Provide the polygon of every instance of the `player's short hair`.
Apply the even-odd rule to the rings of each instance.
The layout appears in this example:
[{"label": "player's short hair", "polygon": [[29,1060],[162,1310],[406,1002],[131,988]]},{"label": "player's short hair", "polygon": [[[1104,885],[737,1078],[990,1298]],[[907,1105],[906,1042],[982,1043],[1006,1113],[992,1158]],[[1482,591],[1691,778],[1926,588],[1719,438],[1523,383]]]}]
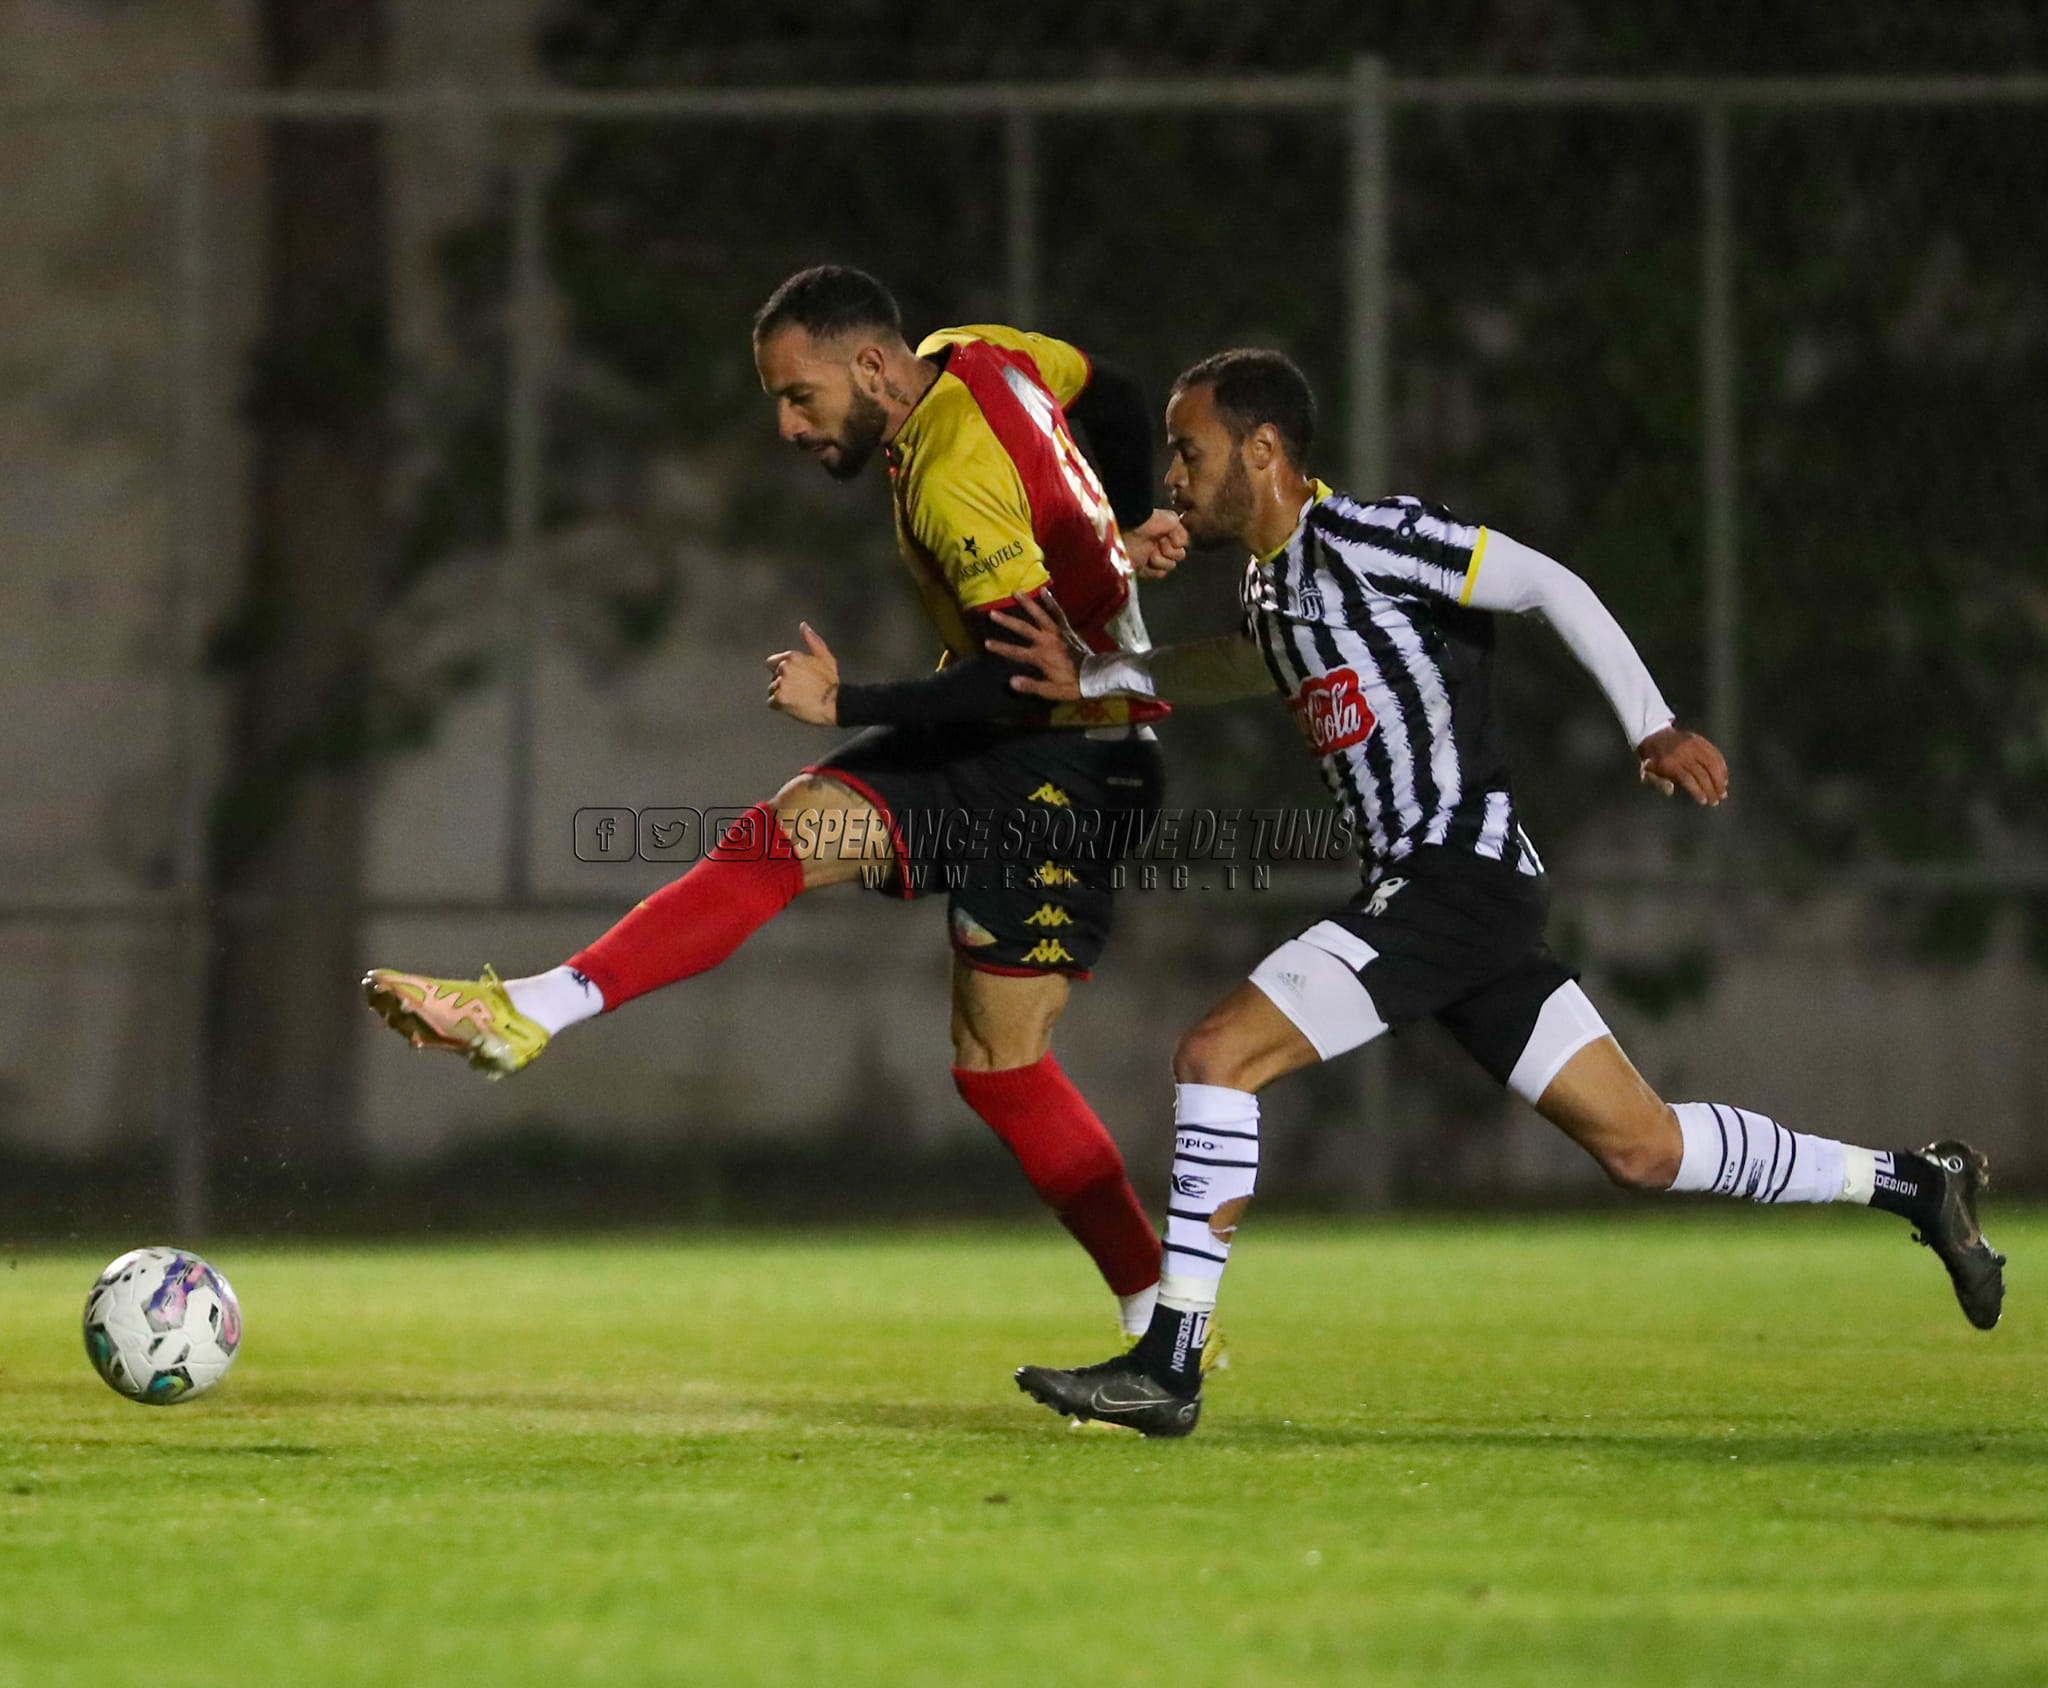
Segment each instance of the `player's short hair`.
[{"label": "player's short hair", "polygon": [[753,335],[757,343],[788,325],[800,326],[815,338],[823,339],[858,330],[879,330],[902,337],[902,319],[897,303],[886,287],[874,277],[851,266],[826,264],[799,271],[782,282],[760,307],[754,318]]},{"label": "player's short hair", "polygon": [[1213,354],[1186,368],[1174,382],[1174,394],[1204,386],[1212,388],[1216,409],[1236,442],[1260,425],[1271,424],[1278,434],[1289,459],[1298,468],[1304,467],[1315,432],[1317,408],[1312,388],[1302,371],[1286,355],[1266,349],[1236,348]]}]

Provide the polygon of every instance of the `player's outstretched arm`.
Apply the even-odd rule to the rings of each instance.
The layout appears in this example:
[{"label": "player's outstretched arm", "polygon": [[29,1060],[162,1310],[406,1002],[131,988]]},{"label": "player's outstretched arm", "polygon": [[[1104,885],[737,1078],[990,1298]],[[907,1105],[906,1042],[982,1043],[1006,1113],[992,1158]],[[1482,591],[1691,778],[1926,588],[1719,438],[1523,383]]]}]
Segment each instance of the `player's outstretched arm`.
[{"label": "player's outstretched arm", "polygon": [[1488,530],[1466,582],[1465,602],[1483,610],[1541,614],[1601,687],[1638,756],[1642,780],[1669,794],[1681,787],[1703,804],[1718,804],[1727,793],[1727,766],[1720,752],[1707,739],[1676,726],[1674,715],[1625,631],[1588,584],[1563,564],[1494,530]]},{"label": "player's outstretched arm", "polygon": [[1010,640],[990,639],[987,651],[1016,665],[1019,671],[1009,684],[1018,692],[1055,701],[1120,696],[1155,698],[1181,705],[1218,703],[1271,694],[1275,684],[1251,640],[1237,634],[1139,652],[1089,654],[1054,615],[1035,599],[1023,599],[1015,611],[995,611],[989,619],[1011,636]]},{"label": "player's outstretched arm", "polygon": [[950,664],[932,674],[908,680],[859,684],[842,683],[834,654],[808,624],[801,624],[804,649],[779,652],[766,659],[771,675],[767,699],[771,708],[813,725],[859,726],[1000,720],[1022,714],[1010,682],[1019,669],[1003,657],[984,653]]},{"label": "player's outstretched arm", "polygon": [[1018,669],[1009,682],[1013,691],[1051,701],[1074,701],[1083,697],[1079,673],[1087,651],[1062,622],[1034,598],[1025,598],[1012,610],[997,609],[989,614],[991,625],[1009,634],[1009,639],[990,638],[985,647],[988,653],[1011,662]]}]

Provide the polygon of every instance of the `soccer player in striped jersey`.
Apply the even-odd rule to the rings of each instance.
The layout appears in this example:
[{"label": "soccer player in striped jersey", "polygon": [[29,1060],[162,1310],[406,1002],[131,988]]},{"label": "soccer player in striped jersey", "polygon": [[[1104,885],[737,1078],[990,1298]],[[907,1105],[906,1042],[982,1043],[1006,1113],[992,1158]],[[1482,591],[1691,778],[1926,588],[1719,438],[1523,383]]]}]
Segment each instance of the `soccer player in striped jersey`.
[{"label": "soccer player in striped jersey", "polygon": [[[845,480],[879,455],[887,462],[899,546],[947,656],[937,673],[894,683],[846,684],[826,643],[805,625],[802,648],[771,656],[770,706],[812,725],[867,728],[807,769],[708,849],[705,859],[560,967],[522,979],[442,980],[379,968],[363,981],[370,1006],[418,1047],[452,1050],[495,1077],[522,1068],[569,1026],[718,965],[802,892],[862,881],[904,900],[945,888],[953,953],[953,1075],[958,1092],[1015,1155],[1031,1184],[1091,1256],[1118,1300],[1127,1337],[1147,1329],[1160,1268],[1160,1242],[1128,1182],[1117,1144],[1051,1055],[1051,1037],[1074,980],[1086,980],[1109,935],[1112,862],[1102,846],[1158,801],[1161,769],[1149,721],[1166,711],[1144,698],[1042,704],[1010,688],[1016,666],[982,651],[989,611],[1002,604],[1043,603],[1093,651],[1144,649],[1135,578],[1165,575],[1186,550],[1180,518],[1152,508],[1151,417],[1134,381],[1062,341],[997,325],[944,329],[909,347],[895,301],[875,278],[839,265],[793,275],[766,300],[753,325],[756,363],[784,439]],[[1022,861],[991,846],[991,837],[1039,845]],[[1070,422],[1084,429],[1094,462],[1080,452]]]},{"label": "soccer player in striped jersey", "polygon": [[1620,1186],[1711,1193],[1762,1203],[1863,1203],[1905,1216],[1942,1261],[1969,1322],[1988,1330],[2001,1313],[2003,1258],[1982,1238],[1975,1200],[1987,1183],[1985,1157],[1960,1141],[1886,1153],[1797,1132],[1761,1114],[1723,1103],[1664,1103],[1631,1065],[1580,987],[1542,941],[1547,905],[1540,858],[1520,825],[1489,687],[1496,613],[1534,613],[1546,619],[1604,691],[1650,784],[1715,805],[1727,792],[1726,762],[1707,740],[1680,727],[1627,636],[1584,581],[1547,556],[1412,497],[1358,502],[1306,472],[1315,408],[1306,379],[1278,353],[1238,350],[1206,359],[1180,376],[1167,411],[1173,501],[1194,544],[1231,544],[1248,553],[1239,632],[1200,644],[1078,657],[1054,622],[1026,605],[996,618],[1008,636],[994,648],[1038,670],[1013,684],[1044,699],[1121,696],[1197,703],[1280,692],[1363,841],[1364,883],[1358,896],[1277,948],[1177,1045],[1175,1136],[1164,1275],[1151,1328],[1129,1353],[1080,1370],[1023,1367],[1019,1387],[1056,1411],[1174,1437],[1190,1432],[1201,1411],[1198,1359],[1235,1232],[1255,1187],[1260,1090],[1281,1075],[1336,1057],[1408,1022],[1434,1017],[1496,1078],[1584,1147]]}]

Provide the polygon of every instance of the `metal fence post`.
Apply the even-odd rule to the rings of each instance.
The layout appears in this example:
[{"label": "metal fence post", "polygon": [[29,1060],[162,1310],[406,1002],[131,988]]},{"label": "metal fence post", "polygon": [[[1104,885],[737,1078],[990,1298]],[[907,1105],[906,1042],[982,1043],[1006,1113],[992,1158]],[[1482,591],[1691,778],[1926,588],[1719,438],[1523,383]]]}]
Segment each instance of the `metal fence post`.
[{"label": "metal fence post", "polygon": [[514,138],[511,261],[507,309],[506,463],[504,493],[504,550],[501,562],[505,624],[502,639],[507,714],[505,895],[513,903],[529,901],[534,889],[534,792],[537,715],[538,587],[535,554],[539,533],[549,349],[546,200],[550,163],[546,134],[523,124]]},{"label": "metal fence post", "polygon": [[[1390,415],[1390,218],[1388,78],[1384,60],[1364,54],[1351,60],[1346,111],[1349,153],[1345,296],[1348,399],[1351,413],[1346,457],[1347,491],[1368,500],[1393,491]],[[1396,1141],[1396,1100],[1390,1040],[1381,1037],[1360,1053],[1357,1106],[1370,1135],[1348,1159],[1356,1176],[1355,1198],[1369,1206],[1384,1205]]]},{"label": "metal fence post", "polygon": [[169,1149],[172,1223],[179,1238],[198,1239],[209,1225],[206,1084],[208,942],[206,730],[201,684],[201,578],[210,554],[210,436],[213,398],[208,376],[209,192],[211,117],[206,90],[195,81],[185,83],[172,109],[173,137],[176,334],[174,365],[177,389],[174,453],[179,472],[166,582],[165,624],[170,636],[170,716],[175,906],[167,936],[176,984],[164,997],[170,1020],[164,1126]]},{"label": "metal fence post", "polygon": [[1709,734],[1733,763],[1739,765],[1742,718],[1740,624],[1738,377],[1734,296],[1734,222],[1729,105],[1716,97],[1701,105],[1702,242],[1701,247],[1701,351],[1707,719]]},{"label": "metal fence post", "polygon": [[1384,61],[1371,55],[1352,59],[1347,109],[1349,180],[1345,299],[1348,396],[1351,412],[1347,459],[1348,491],[1369,499],[1391,490],[1391,432],[1389,412],[1390,290],[1388,79]]},{"label": "metal fence post", "polygon": [[1036,327],[1040,304],[1038,293],[1039,262],[1036,121],[1027,110],[1012,109],[1005,122],[1006,206],[1006,307],[1010,324],[1028,329]]}]

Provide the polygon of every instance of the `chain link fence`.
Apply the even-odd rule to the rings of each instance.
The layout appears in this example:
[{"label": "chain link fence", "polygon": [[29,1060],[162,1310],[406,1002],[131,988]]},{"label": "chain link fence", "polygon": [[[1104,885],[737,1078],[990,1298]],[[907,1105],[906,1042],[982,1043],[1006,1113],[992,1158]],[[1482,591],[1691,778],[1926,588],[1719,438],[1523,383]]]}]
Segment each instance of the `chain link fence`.
[{"label": "chain link fence", "polygon": [[[224,921],[274,919],[276,899],[220,891],[218,793],[232,760],[233,618],[265,536],[250,515],[251,359],[265,340],[267,143],[283,128],[375,125],[383,146],[392,296],[377,381],[392,427],[373,629],[375,683],[400,726],[377,742],[353,906],[365,957],[470,972],[482,953],[545,966],[673,869],[577,860],[575,811],[752,802],[817,747],[760,711],[750,670],[802,612],[863,672],[921,667],[927,641],[898,591],[881,489],[829,487],[769,437],[744,332],[753,304],[789,269],[834,257],[883,273],[916,325],[1010,319],[1056,332],[1138,369],[1155,394],[1192,358],[1227,343],[1279,344],[1307,367],[1325,402],[1322,472],[1360,491],[1415,490],[1563,557],[1614,605],[1682,712],[1730,749],[1740,795],[1710,818],[1641,799],[1598,696],[1540,631],[1508,631],[1504,692],[1526,805],[1558,878],[1558,933],[1658,1083],[1751,1083],[1813,1128],[1849,1131],[1875,1105],[1888,1133],[1967,1092],[2024,1176],[2048,1172],[2033,953],[2048,953],[2048,626],[2038,452],[2048,297],[2034,191],[2048,146],[2048,79],[1688,81],[1406,78],[1364,59],[1338,77],[884,88],[302,95],[187,87],[144,99],[5,95],[14,187],[6,538],[13,695],[0,1130],[58,1158],[154,1147],[179,1225],[196,1230],[230,1148],[207,1104],[208,957]],[[906,1154],[950,1140],[939,938],[847,905],[792,920],[633,1054],[626,1028],[485,1100],[363,1038],[358,1134],[374,1164],[419,1164],[525,1125],[592,1142],[738,1130],[757,1146],[890,1120]],[[1273,1183],[1355,1199],[1578,1190],[1576,1170],[1425,1037],[1304,1082],[1282,1109]],[[1172,1031],[1347,880],[1328,870],[1284,875],[1271,896],[1133,896],[1121,955],[1067,1032],[1075,1064],[1140,1157]],[[1169,731],[1178,802],[1193,808],[1314,802],[1319,794],[1278,710],[1188,715]],[[1230,618],[1233,567],[1198,561],[1146,603],[1157,637],[1216,631]],[[813,1029],[810,1071],[783,1058],[790,1023]],[[277,990],[319,997],[347,982],[289,978]]]}]

